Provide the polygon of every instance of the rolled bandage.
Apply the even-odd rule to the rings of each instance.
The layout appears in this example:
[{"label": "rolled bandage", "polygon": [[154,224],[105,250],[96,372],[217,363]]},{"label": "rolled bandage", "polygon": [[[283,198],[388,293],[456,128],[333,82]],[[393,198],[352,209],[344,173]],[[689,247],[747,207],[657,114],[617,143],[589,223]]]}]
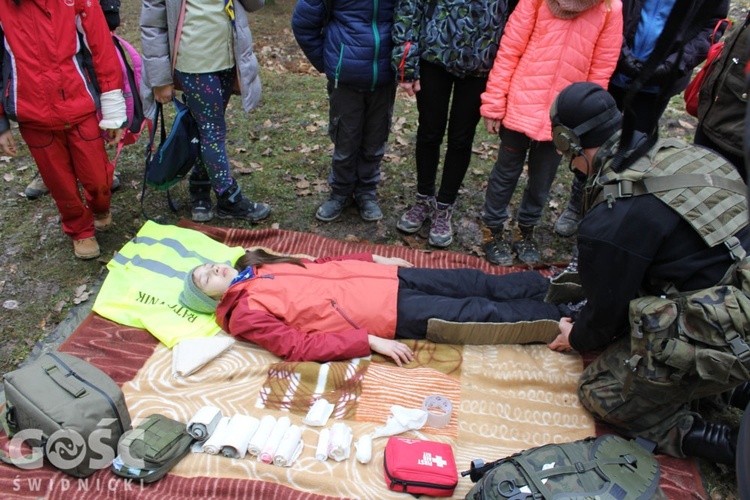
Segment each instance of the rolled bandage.
[{"label": "rolled bandage", "polygon": [[338,422],[331,427],[330,438],[328,450],[328,456],[337,461],[342,461],[349,458],[350,454],[352,438],[352,431],[350,427],[344,423]]},{"label": "rolled bandage", "polygon": [[261,419],[259,427],[248,445],[248,451],[252,456],[257,456],[261,453],[276,422],[276,419],[270,415],[266,415]]},{"label": "rolled bandage", "polygon": [[448,425],[450,421],[452,410],[452,404],[447,398],[437,395],[433,395],[426,398],[423,403],[423,410],[427,412],[427,420],[426,425],[431,427],[438,428],[444,427]]},{"label": "rolled bandage", "polygon": [[123,93],[121,89],[116,89],[101,94],[100,99],[102,118],[99,123],[100,129],[119,129],[127,122],[126,105]]},{"label": "rolled bandage", "polygon": [[300,427],[296,425],[291,425],[286,431],[273,457],[273,464],[277,466],[287,467],[291,467],[301,452],[302,451],[303,443],[301,439],[302,431]]},{"label": "rolled bandage", "polygon": [[203,448],[204,452],[212,455],[216,455],[220,453],[223,445],[224,436],[228,427],[230,421],[230,417],[222,417],[216,427],[210,438],[204,443]]},{"label": "rolled bandage", "polygon": [[259,419],[246,415],[239,414],[232,417],[227,428],[225,437],[223,441],[222,453],[225,457],[239,459],[244,458],[247,451],[249,442],[256,432],[259,426]]},{"label": "rolled bandage", "polygon": [[328,457],[328,450],[330,438],[330,429],[325,428],[320,431],[318,442],[316,449],[315,456],[316,460],[322,461],[326,461]]},{"label": "rolled bandage", "polygon": [[326,400],[324,399],[319,399],[312,405],[305,418],[301,421],[305,424],[311,426],[325,426],[330,416],[334,409],[334,405]]},{"label": "rolled bandage", "polygon": [[372,457],[372,435],[362,435],[359,439],[355,445],[356,449],[356,459],[360,462],[364,464],[368,464]]},{"label": "rolled bandage", "polygon": [[277,420],[259,456],[259,460],[265,463],[272,464],[276,452],[287,429],[291,426],[291,422],[289,418],[284,416]]},{"label": "rolled bandage", "polygon": [[199,441],[205,441],[211,436],[222,417],[221,411],[217,408],[213,406],[204,406],[190,419],[187,425],[187,432],[195,439]]}]

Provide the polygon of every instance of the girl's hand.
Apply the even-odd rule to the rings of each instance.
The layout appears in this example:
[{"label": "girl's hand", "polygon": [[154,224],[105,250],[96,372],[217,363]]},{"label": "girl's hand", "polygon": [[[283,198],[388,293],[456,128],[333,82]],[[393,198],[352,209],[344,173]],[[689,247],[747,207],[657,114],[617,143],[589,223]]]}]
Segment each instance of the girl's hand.
[{"label": "girl's hand", "polygon": [[502,121],[500,120],[484,117],[484,125],[489,134],[498,135],[500,130]]},{"label": "girl's hand", "polygon": [[386,257],[374,254],[372,256],[373,262],[380,264],[391,265],[409,268],[414,267],[413,264],[403,259],[395,257]]},{"label": "girl's hand", "polygon": [[10,129],[0,133],[0,146],[5,154],[11,156],[15,156],[17,151],[15,143]]},{"label": "girl's hand", "polygon": [[169,84],[163,86],[153,87],[154,98],[158,103],[165,104],[169,103],[171,101],[174,94],[174,84]]},{"label": "girl's hand", "polygon": [[409,96],[413,96],[421,90],[420,80],[416,80],[411,82],[400,82],[399,87],[405,91]]},{"label": "girl's hand", "polygon": [[560,352],[567,352],[573,350],[569,342],[569,336],[573,326],[572,318],[565,317],[560,319],[559,326],[560,334],[547,346],[551,349]]},{"label": "girl's hand", "polygon": [[407,364],[411,362],[414,358],[412,350],[405,344],[395,340],[378,337],[370,334],[368,337],[369,345],[371,350],[387,357],[391,357],[400,368],[402,363]]},{"label": "girl's hand", "polygon": [[124,132],[122,128],[117,129],[111,129],[107,130],[107,141],[106,141],[109,146],[114,146],[118,144]]}]

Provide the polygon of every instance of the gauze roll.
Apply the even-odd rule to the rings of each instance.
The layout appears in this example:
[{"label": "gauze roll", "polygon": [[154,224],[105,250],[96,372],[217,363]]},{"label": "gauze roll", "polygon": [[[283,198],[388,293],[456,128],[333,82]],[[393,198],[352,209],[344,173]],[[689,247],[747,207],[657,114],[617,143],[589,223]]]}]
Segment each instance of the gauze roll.
[{"label": "gauze roll", "polygon": [[350,427],[344,423],[338,422],[331,427],[328,456],[337,461],[341,461],[349,458],[352,439],[352,431]]},{"label": "gauze roll", "polygon": [[274,465],[286,467],[291,467],[294,462],[302,451],[303,442],[301,441],[302,431],[300,427],[296,425],[291,425],[286,431],[274,455],[273,461]]},{"label": "gauze roll", "polygon": [[311,426],[325,426],[334,409],[334,405],[326,400],[324,399],[319,399],[312,405],[305,418],[301,421],[305,424]]},{"label": "gauze roll", "polygon": [[258,456],[261,452],[277,420],[272,415],[266,415],[261,419],[259,427],[248,445],[248,452],[254,456]]},{"label": "gauze roll", "polygon": [[277,420],[259,456],[259,460],[265,463],[273,463],[275,453],[283,437],[287,430],[291,425],[291,422],[289,418],[284,416]]},{"label": "gauze roll", "polygon": [[223,445],[224,435],[225,434],[230,421],[230,417],[222,417],[216,427],[210,438],[203,444],[203,451],[208,454],[215,455],[219,454]]},{"label": "gauze roll", "polygon": [[368,464],[372,457],[372,435],[362,435],[359,439],[355,445],[356,450],[356,459],[363,464]]},{"label": "gauze roll", "polygon": [[221,411],[217,408],[213,406],[202,406],[189,421],[187,424],[187,432],[195,439],[199,441],[204,441],[208,439],[214,431],[222,417]]},{"label": "gauze roll", "polygon": [[239,414],[232,417],[227,428],[223,442],[222,452],[225,457],[239,459],[244,458],[247,451],[249,442],[259,427],[259,419],[246,415]]},{"label": "gauze roll", "polygon": [[315,456],[316,460],[322,461],[326,461],[328,457],[328,451],[330,436],[330,429],[325,428],[320,431],[318,442],[316,449]]}]

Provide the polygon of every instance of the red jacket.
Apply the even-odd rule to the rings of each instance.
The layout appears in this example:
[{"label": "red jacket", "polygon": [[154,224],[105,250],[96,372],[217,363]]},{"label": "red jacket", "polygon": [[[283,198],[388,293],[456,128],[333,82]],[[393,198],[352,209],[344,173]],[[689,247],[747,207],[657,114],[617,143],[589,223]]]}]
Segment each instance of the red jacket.
[{"label": "red jacket", "polygon": [[95,0],[21,0],[18,6],[11,0],[0,0],[0,28],[5,44],[2,58],[3,92],[0,110],[0,133],[9,128],[9,118],[29,127],[48,129],[61,129],[79,123],[97,110],[98,98],[84,63],[75,22],[79,21],[93,60],[93,67],[101,93],[117,89],[123,86],[120,64],[99,2]]},{"label": "red jacket", "polygon": [[373,263],[371,254],[356,254],[337,258],[320,259],[305,264],[305,268],[292,264],[267,264],[255,270],[255,277],[233,284],[224,295],[217,309],[217,323],[232,335],[252,342],[289,361],[328,361],[367,356],[370,352],[368,334],[390,339],[395,337],[398,287],[397,267]]}]

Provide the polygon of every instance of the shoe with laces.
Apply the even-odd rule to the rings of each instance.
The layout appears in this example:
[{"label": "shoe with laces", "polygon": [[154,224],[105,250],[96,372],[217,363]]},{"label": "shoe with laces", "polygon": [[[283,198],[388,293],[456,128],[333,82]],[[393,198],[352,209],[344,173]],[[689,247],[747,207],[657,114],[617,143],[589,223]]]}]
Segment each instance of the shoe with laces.
[{"label": "shoe with laces", "polygon": [[87,260],[94,259],[100,256],[100,248],[95,237],[91,237],[73,241],[74,251],[76,257],[83,260]]},{"label": "shoe with laces", "polygon": [[24,193],[27,199],[33,200],[38,198],[49,193],[49,190],[42,179],[41,175],[37,173],[30,183],[27,186]]},{"label": "shoe with laces", "polygon": [[214,207],[210,199],[199,199],[191,202],[191,220],[197,222],[208,222],[212,220],[214,216]]},{"label": "shoe with laces", "polygon": [[528,265],[534,265],[541,262],[541,255],[536,241],[534,237],[534,226],[520,224],[518,225],[519,233],[519,237],[513,244],[513,249],[516,253],[520,261]]},{"label": "shoe with laces", "polygon": [[363,199],[357,199],[357,203],[361,218],[366,221],[371,222],[377,221],[383,219],[383,214],[381,209],[376,200],[373,198],[368,197]]},{"label": "shoe with laces", "polygon": [[572,236],[577,232],[581,219],[581,215],[569,206],[567,206],[554,225],[554,229],[557,234],[564,237],[568,237]]},{"label": "shoe with laces", "polygon": [[97,231],[106,231],[111,228],[112,224],[112,214],[109,209],[107,212],[99,214],[94,214],[94,226]]},{"label": "shoe with laces", "polygon": [[430,196],[417,194],[415,204],[406,212],[402,215],[396,225],[397,229],[410,234],[418,232],[421,228],[426,220],[431,217],[434,210],[436,201],[434,196]]},{"label": "shoe with laces", "polygon": [[236,219],[245,220],[254,223],[267,218],[271,211],[270,206],[264,203],[260,203],[252,202],[242,194],[240,188],[234,180],[232,186],[219,196],[217,205],[216,216],[221,219]]},{"label": "shoe with laces", "polygon": [[437,202],[433,214],[428,241],[430,245],[440,248],[448,247],[453,242],[453,236],[451,222],[453,208],[452,204]]},{"label": "shoe with laces", "polygon": [[496,227],[488,227],[486,226],[482,228],[483,238],[482,248],[485,254],[485,259],[492,264],[507,267],[512,266],[514,260],[510,246],[505,238],[502,226]]}]

